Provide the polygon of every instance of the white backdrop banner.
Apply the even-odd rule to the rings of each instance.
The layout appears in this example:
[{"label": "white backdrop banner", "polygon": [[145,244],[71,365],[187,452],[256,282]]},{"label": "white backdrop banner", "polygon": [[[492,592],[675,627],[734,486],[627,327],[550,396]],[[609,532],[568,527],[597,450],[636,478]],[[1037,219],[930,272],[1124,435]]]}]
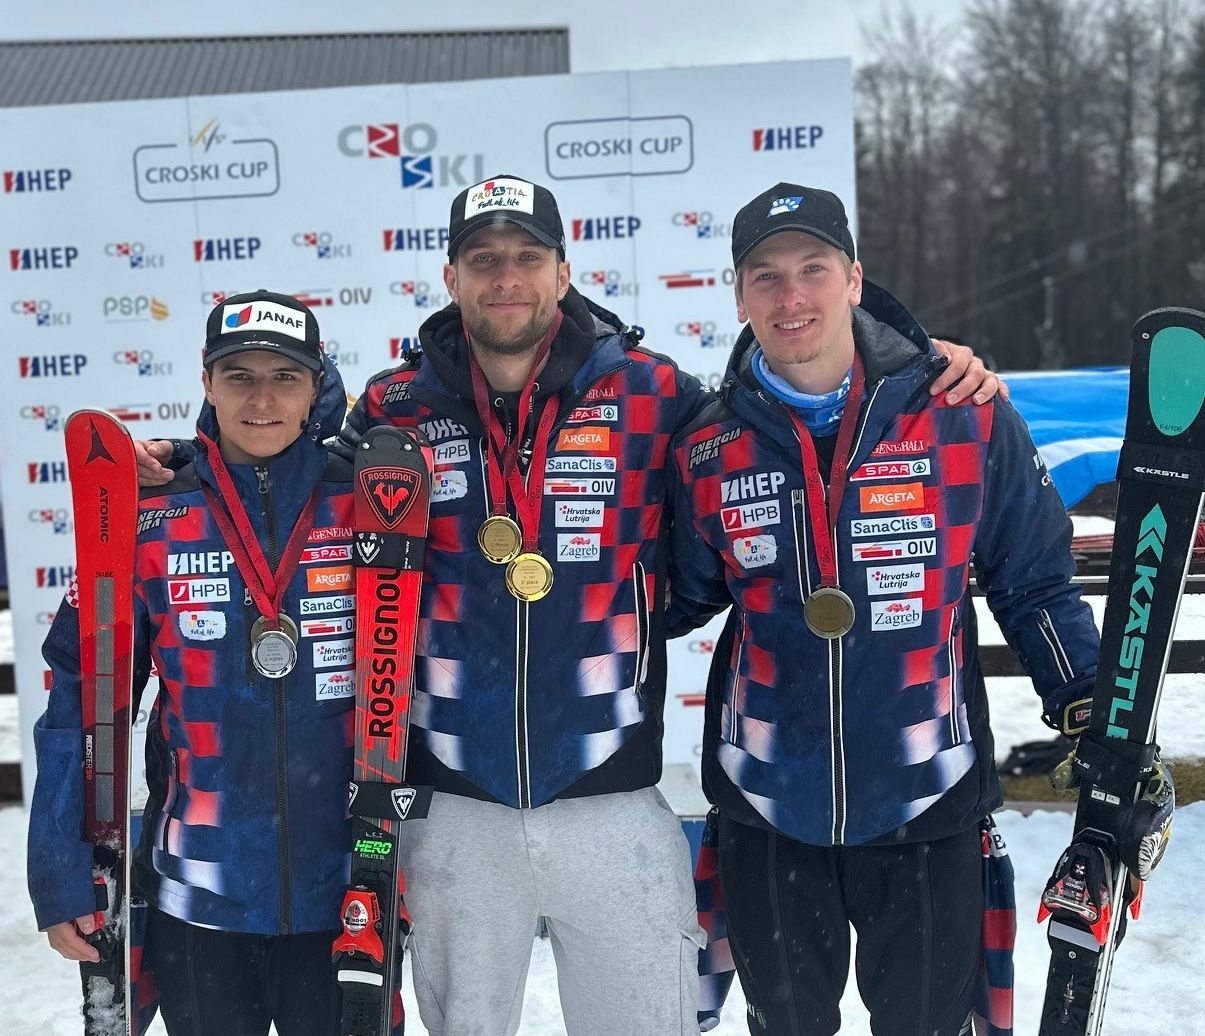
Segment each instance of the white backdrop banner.
[{"label": "white backdrop banner", "polygon": [[[744,201],[783,180],[832,189],[855,211],[851,67],[846,59],[808,62],[255,94],[0,111],[0,276],[2,492],[23,734],[22,755],[26,795],[33,786],[32,723],[43,710],[47,675],[38,650],[73,571],[72,521],[62,439],[64,417],[79,406],[104,406],[125,419],[136,437],[191,435],[201,397],[199,357],[206,314],[223,296],[262,287],[294,294],[314,308],[326,343],[352,394],[411,347],[423,319],[449,302],[442,278],[450,202],[462,187],[505,172],[542,182],[556,194],[566,228],[573,283],[582,292],[646,331],[645,343],[715,388],[737,335],[730,254],[731,220]],[[666,761],[695,761],[700,753],[703,684],[719,624],[671,646],[666,716]]]}]

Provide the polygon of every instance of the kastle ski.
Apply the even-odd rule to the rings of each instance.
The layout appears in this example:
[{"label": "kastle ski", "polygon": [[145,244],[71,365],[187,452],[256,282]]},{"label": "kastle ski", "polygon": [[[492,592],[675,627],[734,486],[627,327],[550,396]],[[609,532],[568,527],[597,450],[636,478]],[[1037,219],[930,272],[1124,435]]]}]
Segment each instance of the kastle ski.
[{"label": "kastle ski", "polygon": [[94,846],[93,871],[97,930],[87,939],[100,953],[99,963],[81,962],[86,1036],[126,1036],[138,1030],[131,1008],[131,993],[139,962],[131,966],[130,857],[129,805],[133,654],[133,579],[138,497],[136,461],[132,439],[122,423],[106,411],[82,410],[71,415],[66,424],[66,451],[72,492],[75,529],[84,755],[84,839]]},{"label": "kastle ski", "polygon": [[1052,952],[1039,1036],[1096,1036],[1101,1032],[1114,955],[1125,931],[1127,911],[1137,919],[1145,880],[1163,855],[1170,834],[1174,795],[1170,773],[1160,760],[1155,740],[1158,705],[1205,489],[1205,313],[1184,309],[1160,309],[1143,316],[1134,327],[1127,427],[1119,463],[1117,513],[1099,666],[1091,700],[1090,719],[1064,772],[1064,784],[1080,788],[1072,843],[1061,857],[1042,896],[1039,920],[1050,918],[1048,937]]},{"label": "kastle ski", "polygon": [[398,987],[400,960],[411,924],[402,899],[405,887],[397,853],[397,829],[402,820],[426,817],[432,790],[404,785],[408,728],[433,456],[431,448],[412,431],[389,427],[370,428],[355,450],[353,559],[356,569],[356,689],[354,771],[349,793],[353,830],[351,884],[340,909],[343,930],[333,945],[334,967],[343,995],[342,1036],[389,1036],[401,1030],[402,1012]]}]

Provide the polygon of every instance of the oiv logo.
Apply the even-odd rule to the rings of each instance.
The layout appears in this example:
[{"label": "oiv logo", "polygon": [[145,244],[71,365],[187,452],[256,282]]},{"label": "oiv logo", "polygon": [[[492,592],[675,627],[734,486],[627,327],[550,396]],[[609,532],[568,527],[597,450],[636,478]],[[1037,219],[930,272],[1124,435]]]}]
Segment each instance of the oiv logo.
[{"label": "oiv logo", "polygon": [[586,218],[576,218],[571,221],[571,241],[606,241],[633,238],[641,225],[641,219],[631,215],[615,215],[617,216]]},{"label": "oiv logo", "polygon": [[21,418],[35,421],[42,425],[45,430],[59,430],[62,426],[62,417],[60,408],[56,405],[50,404],[23,406],[19,412]]},{"label": "oiv logo", "polygon": [[412,301],[415,307],[421,309],[440,309],[449,304],[451,298],[445,291],[433,290],[429,282],[411,280],[407,281],[392,282],[389,287],[391,293],[402,297],[403,301]]},{"label": "oiv logo", "polygon": [[716,272],[714,268],[711,269],[702,269],[686,270],[676,273],[659,275],[659,278],[667,289],[679,289],[705,287],[712,287],[717,283]]},{"label": "oiv logo", "polygon": [[50,300],[42,299],[38,300],[18,300],[13,302],[10,307],[12,313],[19,316],[33,316],[35,326],[41,327],[65,326],[71,324],[71,314],[67,311],[57,311]]},{"label": "oiv logo", "polygon": [[194,201],[273,195],[279,188],[279,159],[275,143],[270,139],[223,132],[217,120],[211,119],[186,143],[163,143],[142,145],[133,152],[136,195],[144,202]]},{"label": "oiv logo", "polygon": [[591,290],[596,290],[601,287],[605,297],[620,297],[635,296],[638,292],[638,285],[633,281],[625,281],[619,271],[614,269],[585,271],[579,275],[579,283]]},{"label": "oiv logo", "polygon": [[325,260],[347,258],[352,255],[352,245],[337,243],[329,232],[303,232],[292,235],[292,243],[294,247],[312,250],[312,254],[317,258]]},{"label": "oiv logo", "polygon": [[171,375],[173,368],[172,362],[166,361],[157,361],[152,351],[143,349],[117,350],[113,355],[113,362],[120,366],[133,367],[137,368],[137,374],[141,377],[149,377]]},{"label": "oiv logo", "polygon": [[719,332],[715,321],[686,321],[676,324],[675,331],[677,335],[691,339],[702,348],[722,348],[729,349],[734,346],[736,338],[735,334],[727,332]]},{"label": "oiv logo", "polygon": [[67,168],[49,168],[30,170],[4,170],[3,175],[4,193],[25,193],[59,191],[65,190],[72,177],[72,171]]},{"label": "oiv logo", "polygon": [[162,268],[164,264],[164,256],[160,253],[148,253],[145,244],[141,242],[117,242],[104,245],[104,252],[107,257],[118,260],[121,264],[133,269]]},{"label": "oiv logo", "polygon": [[484,180],[484,155],[480,153],[436,154],[439,134],[430,123],[418,123],[405,126],[390,124],[348,125],[338,133],[337,146],[343,155],[353,158],[395,158],[400,164],[401,189],[459,188],[466,187]]},{"label": "oiv logo", "polygon": [[394,251],[447,251],[449,236],[447,226],[429,227],[396,228],[383,230],[384,251]]},{"label": "oiv logo", "polygon": [[161,321],[169,319],[170,309],[166,303],[154,296],[142,295],[133,296],[110,296],[103,299],[102,314],[105,321],[110,323],[123,322],[144,322],[150,320]]},{"label": "oiv logo", "polygon": [[686,116],[653,117],[576,120],[551,123],[545,130],[546,167],[553,179],[567,179],[631,175],[660,175],[688,172],[693,164],[693,125]]},{"label": "oiv logo", "polygon": [[725,239],[731,237],[732,225],[727,222],[717,222],[710,211],[695,211],[676,212],[672,218],[672,224],[676,227],[687,230],[695,239]]},{"label": "oiv logo", "polygon": [[60,246],[26,247],[9,249],[10,271],[34,271],[70,269],[78,258],[79,249],[73,246]]},{"label": "oiv logo", "polygon": [[155,404],[147,403],[138,403],[113,406],[107,408],[119,419],[128,423],[150,422],[154,417],[161,421],[175,421],[188,419],[192,404],[186,401],[173,401]]},{"label": "oiv logo", "polygon": [[353,286],[335,289],[328,288],[303,290],[291,293],[294,298],[312,310],[317,308],[333,306],[337,303],[344,306],[370,305],[372,294],[372,287]]},{"label": "oiv logo", "polygon": [[755,128],[752,132],[752,148],[755,152],[811,149],[816,147],[824,132],[823,127],[818,125],[799,125],[795,126],[764,128]]},{"label": "oiv logo", "polygon": [[54,355],[18,356],[19,374],[20,378],[50,378],[78,376],[87,362],[87,357],[82,354],[58,354]]}]

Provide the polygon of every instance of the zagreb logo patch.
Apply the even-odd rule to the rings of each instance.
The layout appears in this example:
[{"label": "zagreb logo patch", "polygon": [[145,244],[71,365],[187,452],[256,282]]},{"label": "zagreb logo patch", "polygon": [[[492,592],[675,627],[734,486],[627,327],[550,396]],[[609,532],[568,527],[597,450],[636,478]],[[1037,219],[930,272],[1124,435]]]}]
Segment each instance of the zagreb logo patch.
[{"label": "zagreb logo patch", "polygon": [[410,510],[418,496],[421,480],[419,473],[407,468],[382,466],[364,469],[357,474],[362,492],[377,520],[388,530],[394,530]]}]

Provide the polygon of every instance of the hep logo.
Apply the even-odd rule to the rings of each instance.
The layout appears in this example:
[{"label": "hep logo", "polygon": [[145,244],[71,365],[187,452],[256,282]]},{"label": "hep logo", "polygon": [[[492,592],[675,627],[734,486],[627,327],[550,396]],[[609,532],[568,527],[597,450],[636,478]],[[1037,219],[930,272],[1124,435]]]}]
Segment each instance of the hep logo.
[{"label": "hep logo", "polygon": [[390,357],[394,359],[406,359],[422,350],[417,336],[405,336],[407,337],[390,338],[389,342],[390,348]]}]

